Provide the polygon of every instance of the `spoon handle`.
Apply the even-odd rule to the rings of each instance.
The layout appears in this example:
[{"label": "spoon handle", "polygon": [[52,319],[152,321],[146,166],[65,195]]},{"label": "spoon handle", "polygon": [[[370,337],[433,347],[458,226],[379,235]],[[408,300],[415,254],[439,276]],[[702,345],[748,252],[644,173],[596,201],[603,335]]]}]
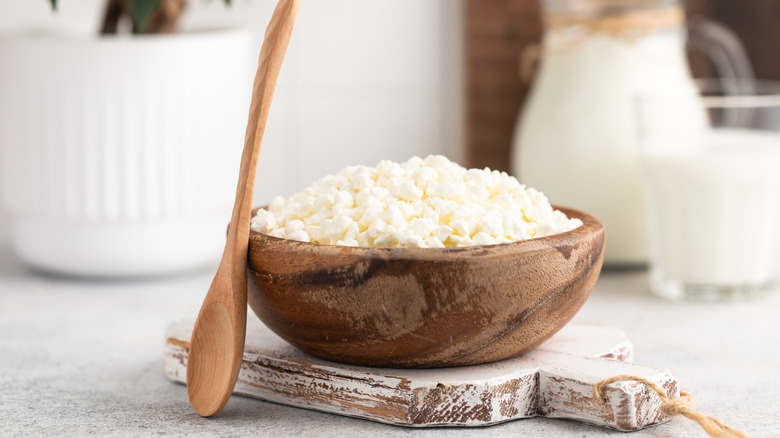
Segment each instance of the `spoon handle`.
[{"label": "spoon handle", "polygon": [[[233,276],[246,277],[246,255],[248,247],[249,231],[251,218],[254,184],[259,154],[272,100],[285,54],[289,45],[301,0],[280,0],[273,14],[266,31],[264,41],[260,52],[257,72],[255,76],[243,151],[240,165],[239,178],[233,211],[228,231],[228,245],[233,244],[230,253],[233,257]],[[224,253],[229,254],[227,245]]]},{"label": "spoon handle", "polygon": [[202,306],[193,330],[190,346],[186,381],[190,403],[199,415],[206,417],[219,413],[231,395],[238,377],[245,342],[247,309],[247,282],[246,263],[252,207],[253,190],[258,158],[272,99],[284,57],[288,48],[301,0],[280,0],[269,23],[260,53],[258,67],[254,82],[244,147],[241,160],[235,201],[222,259]]}]

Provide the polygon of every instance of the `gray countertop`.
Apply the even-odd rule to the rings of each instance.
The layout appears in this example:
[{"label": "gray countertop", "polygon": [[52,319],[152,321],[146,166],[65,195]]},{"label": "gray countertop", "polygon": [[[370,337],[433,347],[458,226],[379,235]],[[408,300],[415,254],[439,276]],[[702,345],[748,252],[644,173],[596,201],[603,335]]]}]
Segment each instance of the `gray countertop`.
[{"label": "gray countertop", "polygon": [[[217,418],[203,420],[189,406],[184,386],[170,382],[163,373],[162,354],[164,328],[169,322],[196,315],[214,268],[177,277],[139,281],[95,281],[54,277],[36,273],[18,263],[6,250],[0,249],[0,436],[96,435],[100,436],[193,435],[216,436],[418,436],[422,437],[555,436],[591,437],[602,436],[661,437],[706,436],[695,423],[682,418],[628,435],[574,422],[539,418],[520,420],[483,428],[409,429],[284,406],[235,396]],[[667,302],[649,295],[645,271],[604,272],[591,297],[575,318],[622,327],[634,344],[636,363],[669,369],[677,376],[683,389],[695,395],[697,409],[755,437],[780,436],[780,292],[754,301],[716,304]]]}]

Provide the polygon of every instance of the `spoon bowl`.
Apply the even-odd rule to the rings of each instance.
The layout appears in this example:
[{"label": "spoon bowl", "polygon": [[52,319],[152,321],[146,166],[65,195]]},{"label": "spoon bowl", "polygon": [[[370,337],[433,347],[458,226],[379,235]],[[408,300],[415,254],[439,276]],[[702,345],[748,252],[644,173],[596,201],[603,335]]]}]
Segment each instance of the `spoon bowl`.
[{"label": "spoon bowl", "polygon": [[564,326],[585,302],[599,275],[603,260],[605,237],[604,225],[591,215],[572,209],[556,207],[568,215],[583,220],[583,225],[571,231],[541,238],[494,245],[439,249],[425,248],[381,248],[351,247],[308,243],[278,238],[252,231],[250,235],[248,263],[248,301],[255,314],[270,328],[289,343],[310,354],[333,361],[357,365],[412,368],[474,365],[514,357],[537,346]]}]

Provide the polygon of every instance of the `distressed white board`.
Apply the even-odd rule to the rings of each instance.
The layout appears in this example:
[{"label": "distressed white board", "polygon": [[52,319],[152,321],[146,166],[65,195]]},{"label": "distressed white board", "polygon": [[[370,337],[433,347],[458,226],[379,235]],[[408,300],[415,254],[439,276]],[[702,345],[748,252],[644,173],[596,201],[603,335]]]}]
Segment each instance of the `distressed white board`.
[{"label": "distressed white board", "polygon": [[[478,366],[434,369],[394,369],[351,366],[323,360],[304,353],[288,344],[250,315],[243,362],[234,393],[277,403],[399,425],[418,427],[441,426],[481,426],[536,416],[571,419],[618,430],[636,430],[668,419],[660,411],[660,399],[642,384],[635,382],[616,382],[606,387],[607,404],[599,405],[592,398],[592,385],[606,378],[622,373],[647,378],[665,389],[672,399],[679,396],[678,381],[669,371],[632,364],[633,347],[621,330],[607,326],[585,323],[571,323],[546,342],[534,350],[516,358]],[[190,335],[194,321],[180,321],[170,325],[166,331],[165,372],[172,381],[184,383]]]}]

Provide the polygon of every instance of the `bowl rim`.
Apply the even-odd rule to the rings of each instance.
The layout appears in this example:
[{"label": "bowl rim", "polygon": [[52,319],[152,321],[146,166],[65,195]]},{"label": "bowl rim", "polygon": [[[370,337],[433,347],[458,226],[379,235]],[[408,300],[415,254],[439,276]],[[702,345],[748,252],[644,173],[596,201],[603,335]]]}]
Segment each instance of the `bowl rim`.
[{"label": "bowl rim", "polygon": [[[592,215],[580,210],[553,204],[553,209],[562,211],[569,217],[578,218],[584,223],[580,226],[568,231],[547,236],[496,244],[438,248],[417,248],[395,247],[387,248],[337,245],[299,241],[272,236],[250,229],[249,244],[250,248],[270,242],[276,243],[285,242],[289,243],[298,250],[307,252],[314,251],[324,254],[330,253],[342,255],[347,252],[357,255],[375,254],[390,258],[394,258],[414,256],[416,258],[430,258],[449,257],[455,254],[474,253],[483,256],[488,254],[503,255],[509,250],[517,251],[523,249],[528,251],[539,250],[550,250],[549,242],[554,241],[564,245],[604,231],[604,224]],[[253,209],[252,216],[260,209],[268,206],[261,206]]]}]

